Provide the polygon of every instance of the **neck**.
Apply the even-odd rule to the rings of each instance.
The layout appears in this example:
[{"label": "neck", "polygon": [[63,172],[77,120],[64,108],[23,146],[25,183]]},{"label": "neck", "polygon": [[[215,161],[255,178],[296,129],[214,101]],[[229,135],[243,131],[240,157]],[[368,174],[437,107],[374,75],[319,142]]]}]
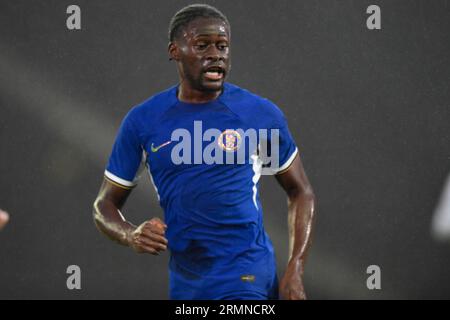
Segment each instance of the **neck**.
[{"label": "neck", "polygon": [[181,81],[178,90],[178,99],[183,102],[188,103],[205,103],[216,99],[221,94],[222,90],[216,91],[203,91],[193,88],[185,81]]}]

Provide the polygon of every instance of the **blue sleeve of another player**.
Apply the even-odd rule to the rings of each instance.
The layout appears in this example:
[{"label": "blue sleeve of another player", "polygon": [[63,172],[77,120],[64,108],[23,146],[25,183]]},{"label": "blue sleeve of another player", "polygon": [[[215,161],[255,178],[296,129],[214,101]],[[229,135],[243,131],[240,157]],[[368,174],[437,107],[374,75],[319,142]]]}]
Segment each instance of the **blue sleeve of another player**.
[{"label": "blue sleeve of another player", "polygon": [[130,116],[130,112],[123,120],[114,144],[105,173],[105,178],[111,182],[121,187],[129,189],[137,185],[138,173],[142,160],[143,150],[133,122]]},{"label": "blue sleeve of another player", "polygon": [[274,174],[280,174],[287,171],[293,162],[298,153],[298,149],[292,136],[289,130],[286,119],[283,114],[280,120],[278,128],[279,130],[279,166],[275,169]]}]

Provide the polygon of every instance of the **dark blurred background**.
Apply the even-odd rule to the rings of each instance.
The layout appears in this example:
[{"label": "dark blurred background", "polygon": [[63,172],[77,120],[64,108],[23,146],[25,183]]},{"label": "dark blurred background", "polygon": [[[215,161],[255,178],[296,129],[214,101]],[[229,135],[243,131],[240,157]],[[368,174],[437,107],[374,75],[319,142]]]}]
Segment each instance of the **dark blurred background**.
[{"label": "dark blurred background", "polygon": [[[229,81],[269,98],[284,110],[318,200],[316,229],[305,274],[306,289],[310,299],[377,299],[450,298],[450,244],[434,241],[430,229],[433,211],[450,168],[450,1],[368,1],[362,0],[329,1],[224,1],[205,1],[216,6],[228,16],[232,26],[233,69]],[[3,0],[0,4],[0,206],[11,213],[11,222],[0,234],[0,299],[33,298],[93,299],[108,298],[168,299],[168,253],[158,257],[137,254],[108,240],[95,229],[91,216],[92,205],[102,180],[104,168],[121,119],[130,107],[177,82],[176,69],[166,54],[168,22],[176,11],[191,2],[186,1],[52,0],[41,1]],[[273,177],[262,177],[261,187],[266,227],[274,242],[281,277],[287,261],[286,197]],[[163,216],[152,187],[146,176],[129,200],[124,215],[136,224],[155,216]],[[81,6],[82,31],[69,31],[66,27],[66,9],[71,3]],[[370,31],[366,26],[366,8],[372,4],[380,5],[382,29]],[[81,290],[68,291],[66,268],[74,263],[82,269]],[[381,290],[367,290],[367,267],[373,263],[381,268]]]}]

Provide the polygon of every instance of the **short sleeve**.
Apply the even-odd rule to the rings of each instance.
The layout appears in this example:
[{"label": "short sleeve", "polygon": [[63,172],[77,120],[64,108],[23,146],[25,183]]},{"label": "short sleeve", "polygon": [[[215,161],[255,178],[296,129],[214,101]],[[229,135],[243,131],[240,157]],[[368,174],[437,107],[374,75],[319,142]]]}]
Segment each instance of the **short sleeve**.
[{"label": "short sleeve", "polygon": [[[298,149],[289,129],[285,116],[277,106],[271,105],[271,129],[266,140],[262,138],[260,148],[260,156],[263,161],[264,174],[275,175],[284,173],[290,168],[298,153]],[[267,140],[267,145],[262,141]]]},{"label": "short sleeve", "polygon": [[135,127],[129,112],[122,122],[111,153],[105,172],[105,178],[114,184],[126,189],[131,189],[137,184],[138,176],[143,157],[143,150]]},{"label": "short sleeve", "polygon": [[[280,174],[286,172],[290,167],[296,157],[298,153],[298,149],[289,129],[286,119],[283,114],[280,120],[278,128],[279,130],[278,144],[279,144],[278,150],[279,158],[279,166],[274,168],[274,174]],[[271,143],[272,144],[271,149],[274,150],[273,139]]]}]

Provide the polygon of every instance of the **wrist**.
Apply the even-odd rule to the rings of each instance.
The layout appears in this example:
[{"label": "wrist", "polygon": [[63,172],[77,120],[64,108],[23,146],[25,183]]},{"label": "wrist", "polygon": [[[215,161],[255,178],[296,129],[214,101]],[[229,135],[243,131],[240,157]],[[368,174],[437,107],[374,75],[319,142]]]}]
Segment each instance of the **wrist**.
[{"label": "wrist", "polygon": [[303,275],[304,269],[304,260],[300,258],[298,258],[292,257],[288,263],[288,268],[292,268],[293,269],[298,273],[302,275]]},{"label": "wrist", "polygon": [[125,220],[123,227],[124,232],[123,233],[123,239],[122,243],[126,246],[130,247],[132,243],[133,235],[134,230],[135,232],[136,227],[130,223],[126,221]]}]

